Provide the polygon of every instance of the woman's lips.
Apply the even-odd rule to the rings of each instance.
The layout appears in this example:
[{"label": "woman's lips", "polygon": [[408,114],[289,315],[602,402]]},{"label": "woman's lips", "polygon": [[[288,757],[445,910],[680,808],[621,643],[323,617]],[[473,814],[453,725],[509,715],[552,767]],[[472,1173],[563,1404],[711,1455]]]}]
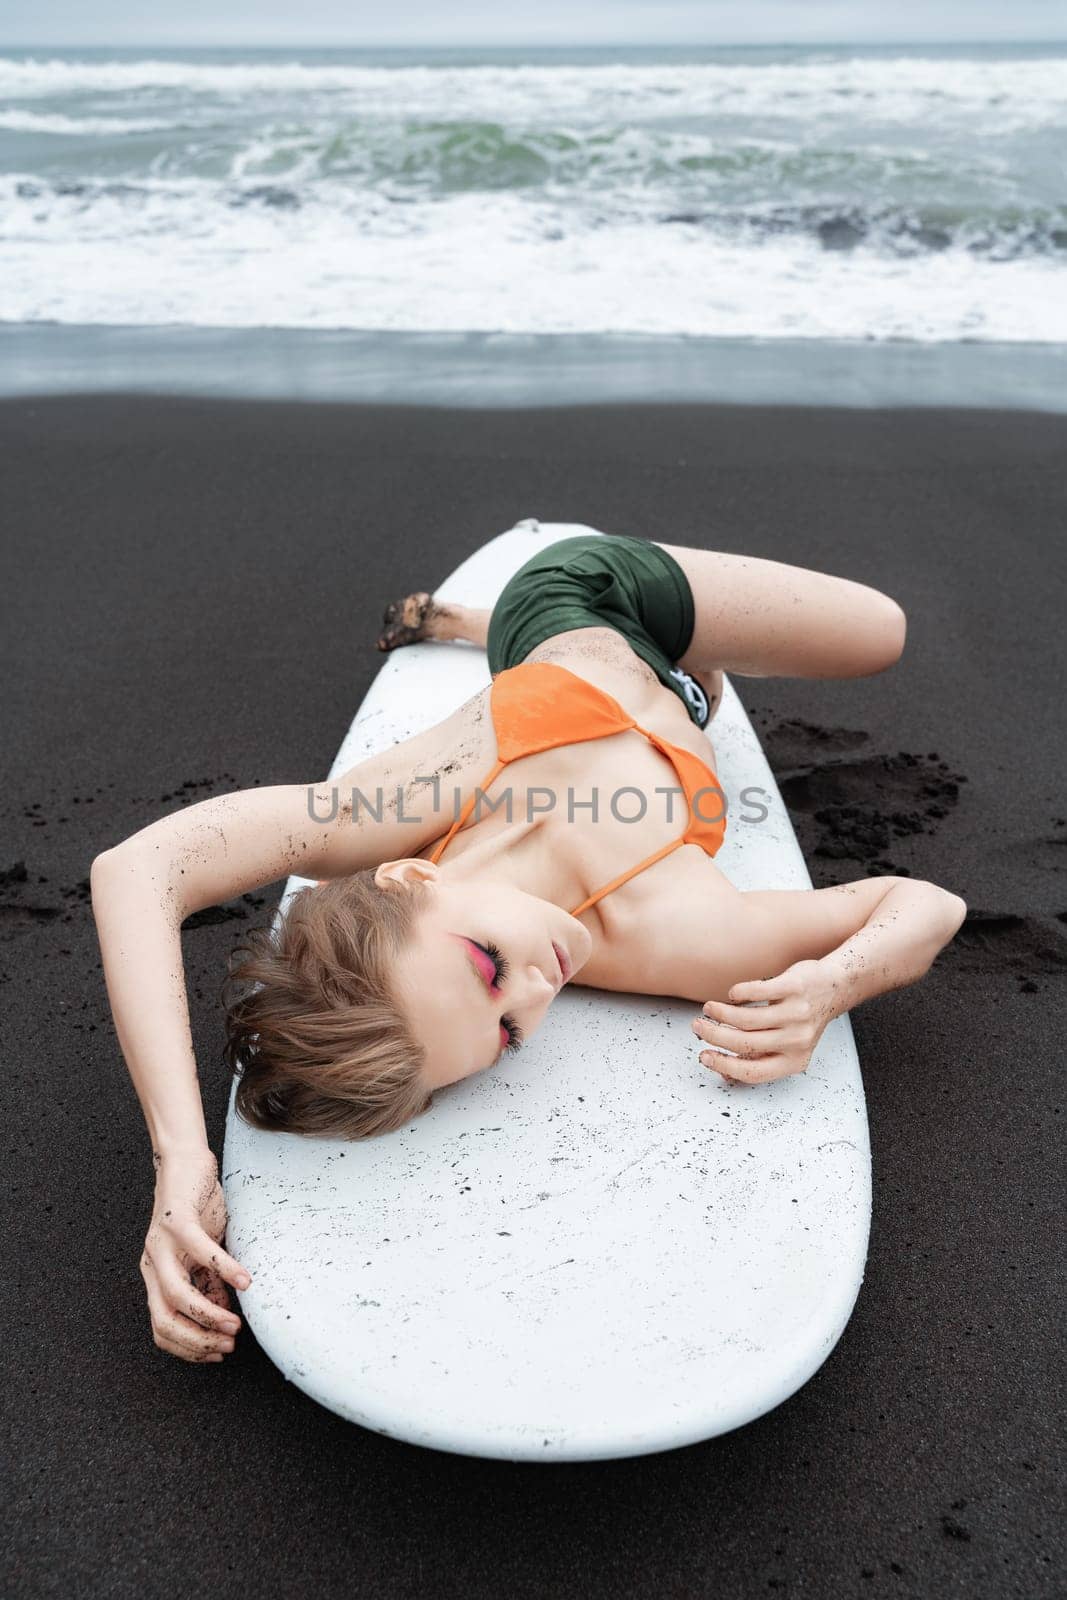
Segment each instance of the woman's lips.
[{"label": "woman's lips", "polygon": [[553,941],[553,947],[560,969],[561,978],[560,987],[567,983],[572,973],[572,965],[567,952],[563,947]]}]

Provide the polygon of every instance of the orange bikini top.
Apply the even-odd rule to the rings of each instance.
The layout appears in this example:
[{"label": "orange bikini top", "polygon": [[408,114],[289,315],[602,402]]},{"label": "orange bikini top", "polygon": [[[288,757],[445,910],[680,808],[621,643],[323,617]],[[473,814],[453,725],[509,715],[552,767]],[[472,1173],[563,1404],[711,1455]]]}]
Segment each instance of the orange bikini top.
[{"label": "orange bikini top", "polygon": [[548,662],[524,663],[501,672],[493,680],[489,695],[499,757],[492,770],[474,792],[428,859],[436,863],[456,832],[468,819],[480,792],[482,796],[506,764],[525,756],[634,729],[643,735],[672,762],[686,800],[689,822],[681,835],[598,889],[571,912],[574,917],[684,843],[698,843],[711,857],[718,851],[725,834],[726,798],[712,769],[695,755],[638,724],[609,693],[557,663]]}]

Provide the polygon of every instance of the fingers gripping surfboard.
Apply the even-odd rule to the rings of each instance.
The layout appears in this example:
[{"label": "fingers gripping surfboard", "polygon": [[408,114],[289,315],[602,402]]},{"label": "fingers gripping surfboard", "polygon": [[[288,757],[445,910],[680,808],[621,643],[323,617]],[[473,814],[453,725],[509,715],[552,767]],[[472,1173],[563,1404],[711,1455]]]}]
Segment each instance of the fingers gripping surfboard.
[{"label": "fingers gripping surfboard", "polygon": [[[232,1085],[223,1160],[229,1248],[254,1276],[240,1306],[258,1341],[288,1379],[335,1413],[383,1434],[436,1449],[511,1460],[572,1461],[632,1456],[689,1444],[744,1425],[789,1397],[822,1365],[846,1325],[862,1281],[870,1221],[870,1153],[862,1084],[848,1016],[829,1024],[806,1074],[759,1088],[732,1091],[698,1063],[692,1002],[571,987],[563,990],[538,1032],[507,1067],[437,1091],[432,1109],[402,1130],[370,1141],[330,1142],[255,1130],[236,1117]],[[740,889],[809,889],[811,881],[774,778],[735,691],[726,681],[714,729],[716,767],[733,820],[716,863]],[[441,719],[491,681],[484,652],[467,644],[424,643],[393,653],[378,673],[331,768],[331,777]],[[492,539],[435,591],[445,600],[490,607],[510,576],[539,548],[590,528],[529,520]],[[763,820],[739,801],[744,789],[762,789]],[[305,880],[291,878],[277,914]]]}]

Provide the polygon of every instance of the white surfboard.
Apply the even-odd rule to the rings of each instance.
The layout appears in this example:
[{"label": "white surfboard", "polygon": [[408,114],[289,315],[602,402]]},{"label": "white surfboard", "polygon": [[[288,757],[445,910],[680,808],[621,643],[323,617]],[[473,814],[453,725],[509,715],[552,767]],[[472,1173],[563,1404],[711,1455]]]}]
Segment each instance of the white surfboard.
[{"label": "white surfboard", "polygon": [[[820,1367],[844,1329],[862,1281],[870,1221],[870,1152],[861,1078],[848,1017],[830,1023],[806,1074],[761,1087],[732,1089],[699,1064],[693,1002],[570,987],[507,1070],[481,1074],[436,1093],[432,1110],[405,1128],[373,1140],[328,1142],[254,1130],[237,1117],[231,1092],[223,1165],[229,1248],[254,1276],[240,1306],[258,1341],[287,1378],[333,1412],[380,1433],[441,1450],[513,1460],[570,1461],[634,1456],[700,1441],[747,1423],[786,1399]],[[716,862],[739,889],[809,889],[812,884],[777,786],[737,694],[728,682],[713,727],[717,774],[727,794],[730,824]],[[331,777],[441,719],[491,680],[484,652],[468,644],[423,643],[391,653],[375,679],[331,768]],[[487,543],[435,591],[444,599],[488,607],[523,561],[555,540],[596,529],[528,520]],[[742,800],[746,787],[764,791],[765,819]],[[279,909],[304,881],[291,878]]]}]

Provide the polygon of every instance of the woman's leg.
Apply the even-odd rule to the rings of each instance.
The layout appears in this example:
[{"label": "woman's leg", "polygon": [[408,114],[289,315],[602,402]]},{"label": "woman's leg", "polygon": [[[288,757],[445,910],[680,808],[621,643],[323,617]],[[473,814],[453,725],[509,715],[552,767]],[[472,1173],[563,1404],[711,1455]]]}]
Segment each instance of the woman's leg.
[{"label": "woman's leg", "polygon": [[491,610],[438,603],[428,592],[417,592],[387,606],[383,618],[385,626],[377,641],[379,650],[389,651],[397,647],[427,640],[451,641],[468,640],[485,649]]},{"label": "woman's leg", "polygon": [[689,646],[678,666],[705,680],[718,669],[742,676],[791,676],[817,678],[849,678],[881,672],[898,660],[905,642],[906,618],[900,606],[887,595],[862,583],[767,559],[663,544],[687,574],[694,600],[695,626]]}]

